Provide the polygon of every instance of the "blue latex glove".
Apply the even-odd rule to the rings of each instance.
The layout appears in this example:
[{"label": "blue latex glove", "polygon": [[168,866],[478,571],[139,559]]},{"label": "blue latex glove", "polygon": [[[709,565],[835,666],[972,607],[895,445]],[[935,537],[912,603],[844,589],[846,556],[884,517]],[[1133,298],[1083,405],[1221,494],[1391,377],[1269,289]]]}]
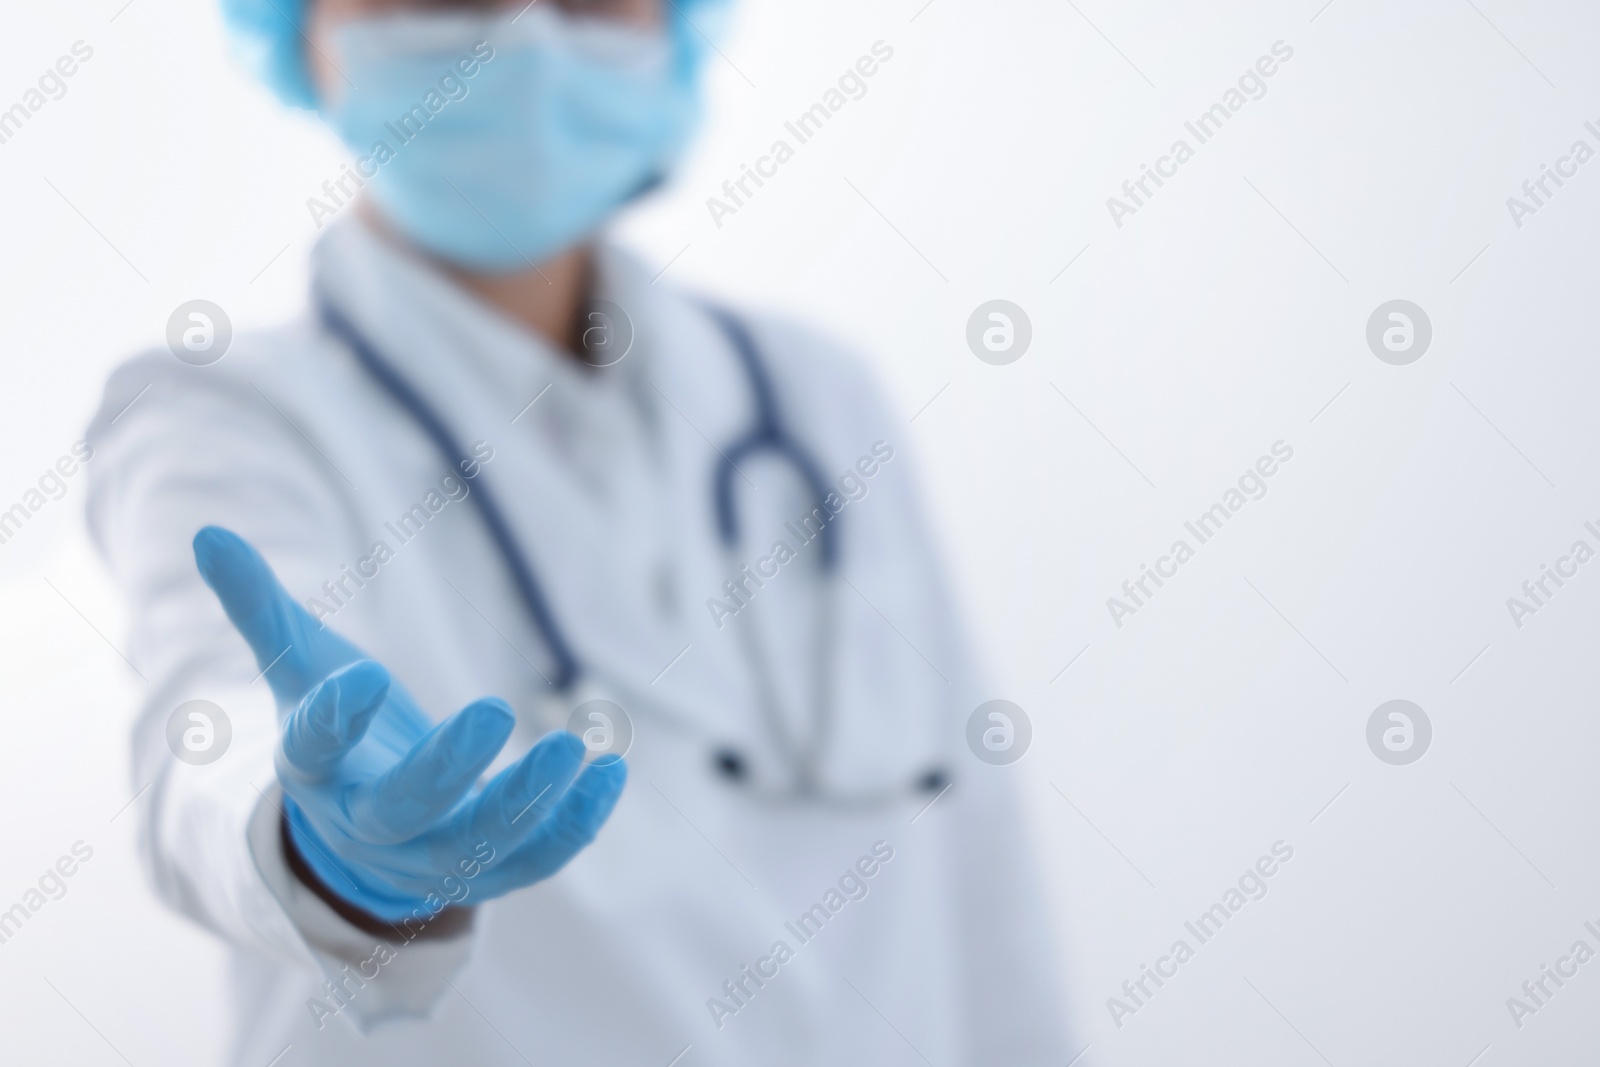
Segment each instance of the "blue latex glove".
[{"label": "blue latex glove", "polygon": [[277,699],[283,725],[275,763],[285,796],[285,813],[296,848],[326,889],[373,916],[391,922],[435,914],[447,903],[480,903],[551,876],[592,840],[611,812],[625,783],[626,766],[614,758],[583,766],[584,745],[569,732],[552,733],[481,788],[476,783],[514,729],[514,715],[503,701],[482,698],[435,726],[383,667],[315,619],[288,595],[258,551],[236,535],[213,525],[198,532],[193,545],[199,571],[253,651]]}]

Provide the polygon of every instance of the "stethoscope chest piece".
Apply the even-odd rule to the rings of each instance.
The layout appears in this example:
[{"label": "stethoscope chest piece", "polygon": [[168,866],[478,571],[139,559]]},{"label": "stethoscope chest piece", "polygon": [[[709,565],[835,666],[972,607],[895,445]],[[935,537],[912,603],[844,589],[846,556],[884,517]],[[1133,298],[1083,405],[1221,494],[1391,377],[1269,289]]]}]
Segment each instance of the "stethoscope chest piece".
[{"label": "stethoscope chest piece", "polygon": [[724,746],[716,748],[712,754],[712,766],[718,775],[730,783],[741,784],[746,781],[749,775],[749,769],[745,759],[738,751],[729,747]]}]

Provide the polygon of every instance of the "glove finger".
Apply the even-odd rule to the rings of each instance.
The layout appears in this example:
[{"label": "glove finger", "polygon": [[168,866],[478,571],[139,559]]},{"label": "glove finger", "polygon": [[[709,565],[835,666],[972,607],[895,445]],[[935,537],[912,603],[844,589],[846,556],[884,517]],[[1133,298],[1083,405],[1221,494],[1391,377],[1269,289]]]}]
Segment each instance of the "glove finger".
[{"label": "glove finger", "polygon": [[295,705],[310,688],[336,668],[360,657],[358,649],[319,623],[289,595],[259,552],[236,534],[217,526],[206,526],[195,535],[193,548],[199,573],[218,598],[230,620],[249,645],[281,705]]},{"label": "glove finger", "polygon": [[515,717],[502,700],[484,699],[470,704],[425,735],[391,770],[357,789],[351,799],[353,821],[373,843],[396,843],[416,837],[450,812],[471,789],[479,776],[493,761],[515,726]]},{"label": "glove finger", "polygon": [[614,809],[626,782],[628,768],[622,759],[607,759],[589,765],[523,843],[509,855],[497,861],[485,871],[478,889],[486,899],[496,897],[552,876],[593,840]]},{"label": "glove finger", "polygon": [[361,740],[389,692],[390,676],[385,668],[372,660],[359,660],[328,675],[304,698],[285,724],[282,739],[282,756],[292,768],[309,776],[318,777],[329,771]]},{"label": "glove finger", "polygon": [[515,763],[498,774],[458,819],[458,830],[452,836],[453,840],[471,846],[487,843],[497,856],[506,856],[530,835],[553,808],[582,769],[585,746],[576,736],[560,730],[543,738]]}]

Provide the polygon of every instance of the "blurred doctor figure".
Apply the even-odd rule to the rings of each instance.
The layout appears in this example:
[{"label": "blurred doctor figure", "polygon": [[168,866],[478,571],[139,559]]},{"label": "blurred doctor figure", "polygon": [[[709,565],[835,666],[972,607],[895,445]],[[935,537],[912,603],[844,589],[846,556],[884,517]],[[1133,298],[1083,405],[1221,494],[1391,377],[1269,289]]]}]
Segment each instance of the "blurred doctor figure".
[{"label": "blurred doctor figure", "polygon": [[670,174],[698,119],[698,82],[719,0],[548,0],[528,5],[414,0],[223,0],[230,25],[285,103],[316,110],[346,142],[353,158],[307,207],[324,229],[304,317],[205,357],[204,333],[120,367],[93,424],[92,534],[133,606],[132,657],[151,686],[133,741],[146,859],[162,897],[230,942],[238,1065],[319,1064],[1060,1065],[1067,1060],[1048,924],[1006,770],[974,757],[966,742],[968,716],[986,699],[937,566],[898,420],[854,357],[795,325],[675,291],[599,234],[608,220]]}]

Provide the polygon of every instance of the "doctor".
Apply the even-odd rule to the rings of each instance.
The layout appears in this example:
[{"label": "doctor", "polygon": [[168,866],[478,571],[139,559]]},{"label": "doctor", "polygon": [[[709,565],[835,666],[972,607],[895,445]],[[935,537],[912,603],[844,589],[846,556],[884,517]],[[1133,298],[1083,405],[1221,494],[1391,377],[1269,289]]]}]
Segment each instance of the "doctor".
[{"label": "doctor", "polygon": [[132,656],[151,687],[133,739],[147,863],[163,898],[231,943],[237,1064],[1021,1065],[1065,1063],[1052,943],[1006,773],[967,751],[967,719],[984,700],[913,486],[903,427],[854,358],[793,324],[673,291],[599,234],[607,220],[669,173],[693,130],[713,0],[542,0],[536,5],[390,0],[225,0],[226,13],[285,102],[319,111],[353,154],[312,211],[335,215],[317,246],[306,315],[277,329],[239,337],[216,363],[151,352],[117,370],[94,423],[90,527],[133,607]]}]

